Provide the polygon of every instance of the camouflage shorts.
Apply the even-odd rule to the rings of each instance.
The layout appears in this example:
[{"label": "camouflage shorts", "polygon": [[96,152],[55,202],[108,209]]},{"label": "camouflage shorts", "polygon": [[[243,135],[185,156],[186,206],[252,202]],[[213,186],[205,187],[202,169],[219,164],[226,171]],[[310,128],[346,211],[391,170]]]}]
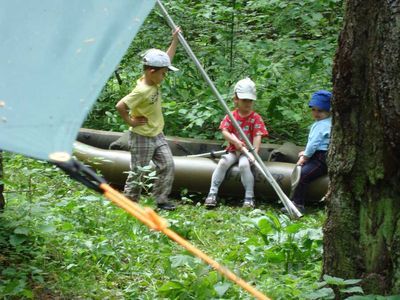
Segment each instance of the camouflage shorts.
[{"label": "camouflage shorts", "polygon": [[168,196],[171,191],[174,178],[174,163],[172,154],[163,134],[161,133],[154,137],[148,137],[130,132],[129,142],[131,155],[131,171],[128,176],[123,193],[128,197],[137,201],[139,200],[142,191],[144,174],[139,168],[149,165],[150,161],[154,163],[157,174],[157,178],[153,183],[153,194],[158,204],[165,203],[168,201]]}]

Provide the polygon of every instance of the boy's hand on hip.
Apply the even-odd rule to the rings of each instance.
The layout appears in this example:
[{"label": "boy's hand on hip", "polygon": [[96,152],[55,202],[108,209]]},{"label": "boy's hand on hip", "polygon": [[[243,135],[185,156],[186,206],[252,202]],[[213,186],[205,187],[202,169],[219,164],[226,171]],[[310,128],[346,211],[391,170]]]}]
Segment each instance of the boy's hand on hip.
[{"label": "boy's hand on hip", "polygon": [[140,116],[136,117],[131,117],[131,124],[129,124],[133,127],[140,126],[147,124],[148,122],[147,118],[143,116]]}]

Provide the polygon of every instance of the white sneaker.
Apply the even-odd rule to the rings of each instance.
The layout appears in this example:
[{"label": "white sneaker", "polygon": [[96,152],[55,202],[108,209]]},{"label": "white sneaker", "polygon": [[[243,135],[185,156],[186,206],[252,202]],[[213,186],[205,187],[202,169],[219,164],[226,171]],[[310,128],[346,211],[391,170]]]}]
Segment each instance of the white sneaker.
[{"label": "white sneaker", "polygon": [[204,204],[206,208],[213,208],[217,206],[217,195],[215,194],[210,193],[205,200],[205,203]]},{"label": "white sneaker", "polygon": [[254,208],[255,206],[255,202],[253,197],[247,197],[244,199],[243,206],[245,208]]}]

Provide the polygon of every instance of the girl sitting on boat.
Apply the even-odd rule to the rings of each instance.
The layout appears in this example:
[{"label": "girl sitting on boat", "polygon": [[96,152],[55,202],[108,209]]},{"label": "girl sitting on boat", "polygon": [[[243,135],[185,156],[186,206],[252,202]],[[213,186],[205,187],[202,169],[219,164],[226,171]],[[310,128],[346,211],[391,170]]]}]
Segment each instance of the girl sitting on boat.
[{"label": "girl sitting on boat", "polygon": [[[253,208],[255,206],[254,193],[254,177],[251,170],[251,164],[249,160],[241,151],[245,144],[240,135],[236,130],[227,114],[220,124],[220,128],[225,139],[229,144],[226,150],[227,154],[223,155],[213,173],[211,181],[211,186],[207,197],[204,204],[208,208],[214,208],[217,204],[217,195],[219,187],[223,181],[227,171],[233,164],[239,162],[239,168],[241,176],[241,181],[245,189],[245,195],[243,203],[243,207],[249,207]],[[253,105],[256,98],[256,90],[255,83],[248,77],[237,82],[234,89],[234,100],[236,108],[232,113],[235,119],[243,131],[254,147],[257,153],[261,144],[261,137],[268,136],[268,132],[260,115],[253,111]]]}]

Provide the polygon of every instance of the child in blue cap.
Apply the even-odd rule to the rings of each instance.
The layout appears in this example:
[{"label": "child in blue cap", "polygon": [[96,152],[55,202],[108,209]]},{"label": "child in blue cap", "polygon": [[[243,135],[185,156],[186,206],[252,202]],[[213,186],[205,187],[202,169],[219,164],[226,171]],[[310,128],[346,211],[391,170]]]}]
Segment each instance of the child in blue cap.
[{"label": "child in blue cap", "polygon": [[301,212],[304,212],[305,198],[306,190],[311,181],[327,173],[326,156],[330,140],[330,136],[332,119],[330,114],[331,100],[332,95],[329,91],[321,90],[313,94],[309,103],[312,115],[315,120],[311,127],[308,137],[308,141],[305,150],[300,152],[297,164],[298,165],[302,166],[300,179],[292,197],[292,201]]}]

